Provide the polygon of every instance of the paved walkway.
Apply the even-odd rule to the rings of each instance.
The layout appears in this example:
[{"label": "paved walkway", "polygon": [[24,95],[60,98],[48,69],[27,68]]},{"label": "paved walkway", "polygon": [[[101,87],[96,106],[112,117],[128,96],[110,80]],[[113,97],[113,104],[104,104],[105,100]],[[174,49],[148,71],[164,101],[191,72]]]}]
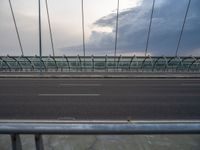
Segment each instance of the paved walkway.
[{"label": "paved walkway", "polygon": [[[85,135],[79,136],[65,136],[48,135],[44,136],[43,137],[43,141],[45,146],[45,150],[199,150],[200,144],[200,135],[143,135],[121,136],[117,135],[109,136],[83,136]],[[22,146],[23,150],[35,150],[34,137],[31,135],[23,135],[22,138]],[[0,150],[11,150],[11,146],[10,137],[7,135],[0,135]]]}]

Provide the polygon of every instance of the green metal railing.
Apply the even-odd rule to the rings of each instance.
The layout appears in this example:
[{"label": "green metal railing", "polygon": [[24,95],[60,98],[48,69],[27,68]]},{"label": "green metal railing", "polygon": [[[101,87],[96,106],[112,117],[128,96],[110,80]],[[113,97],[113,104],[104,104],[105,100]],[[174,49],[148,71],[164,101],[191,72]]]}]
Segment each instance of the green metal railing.
[{"label": "green metal railing", "polygon": [[58,72],[79,72],[84,71],[88,72],[97,71],[103,72],[107,71],[109,72],[116,71],[120,72],[124,71],[133,72],[200,72],[200,57],[169,57],[161,56],[163,57],[149,56],[144,57],[140,56],[116,56],[118,57],[110,56],[84,56],[86,57],[80,56],[55,56],[57,57],[49,56],[43,56],[40,60],[40,56],[0,56],[0,72],[9,71],[26,71],[37,72],[41,70],[45,72],[49,72],[53,71]]}]

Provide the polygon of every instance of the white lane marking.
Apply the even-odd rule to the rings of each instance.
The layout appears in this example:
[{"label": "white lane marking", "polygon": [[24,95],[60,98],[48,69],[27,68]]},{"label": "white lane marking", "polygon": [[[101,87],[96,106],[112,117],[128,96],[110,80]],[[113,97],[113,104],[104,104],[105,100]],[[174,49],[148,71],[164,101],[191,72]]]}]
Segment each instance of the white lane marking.
[{"label": "white lane marking", "polygon": [[101,86],[101,84],[58,84],[61,86]]},{"label": "white lane marking", "polygon": [[83,96],[88,97],[94,97],[92,96],[96,97],[94,96],[100,96],[100,94],[38,94],[38,96],[45,97],[51,97],[49,96],[58,97],[79,97]]},{"label": "white lane marking", "polygon": [[200,86],[200,84],[196,83],[185,83],[181,84],[181,86]]},{"label": "white lane marking", "polygon": [[74,117],[58,117],[57,120],[70,120],[68,121],[76,120],[76,118]]}]

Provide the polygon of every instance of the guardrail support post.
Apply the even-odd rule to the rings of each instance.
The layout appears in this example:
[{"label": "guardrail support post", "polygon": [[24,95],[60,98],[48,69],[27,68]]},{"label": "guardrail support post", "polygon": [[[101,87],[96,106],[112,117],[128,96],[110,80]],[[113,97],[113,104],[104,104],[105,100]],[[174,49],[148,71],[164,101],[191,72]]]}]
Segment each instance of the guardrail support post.
[{"label": "guardrail support post", "polygon": [[19,134],[12,134],[11,136],[12,146],[12,150],[22,150],[22,146]]},{"label": "guardrail support post", "polygon": [[38,134],[36,135],[35,136],[36,150],[44,150],[43,142],[42,137],[42,135]]}]

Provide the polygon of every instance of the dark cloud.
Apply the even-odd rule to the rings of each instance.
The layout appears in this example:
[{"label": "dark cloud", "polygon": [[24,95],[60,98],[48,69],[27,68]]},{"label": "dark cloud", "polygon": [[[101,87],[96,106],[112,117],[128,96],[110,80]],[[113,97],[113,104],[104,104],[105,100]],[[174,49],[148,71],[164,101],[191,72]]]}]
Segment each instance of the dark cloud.
[{"label": "dark cloud", "polygon": [[[180,32],[188,1],[189,0],[163,0],[156,3],[154,14],[151,34],[149,44],[149,52],[153,55],[174,55],[176,48]],[[121,11],[119,17],[119,24],[118,53],[125,53],[144,52],[147,36],[147,34],[150,16],[151,11],[152,1],[148,0],[142,0],[141,5],[133,8]],[[200,10],[199,8],[200,4],[200,0],[192,0],[191,6],[189,12],[183,36],[180,47],[180,55],[195,55],[199,54],[200,44]],[[111,33],[93,31],[88,43],[87,44],[87,53],[100,54],[113,53],[115,32],[116,14],[112,13],[97,20],[93,25],[100,27],[109,27],[113,29]],[[81,47],[77,45],[76,49],[81,49]]]}]

